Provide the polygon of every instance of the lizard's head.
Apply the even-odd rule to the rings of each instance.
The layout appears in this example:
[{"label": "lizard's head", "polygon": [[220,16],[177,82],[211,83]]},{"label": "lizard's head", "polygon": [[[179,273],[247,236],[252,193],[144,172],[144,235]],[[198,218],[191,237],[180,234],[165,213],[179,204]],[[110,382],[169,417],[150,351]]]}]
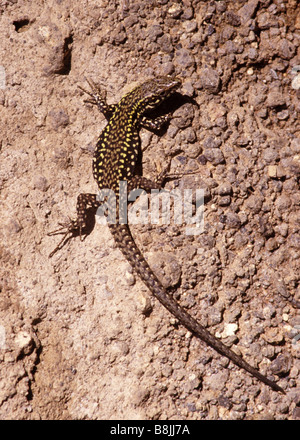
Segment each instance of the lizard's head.
[{"label": "lizard's head", "polygon": [[161,103],[178,89],[181,84],[181,80],[174,76],[160,76],[146,81],[131,92],[136,94],[136,103],[139,108],[143,110],[150,110],[157,107]]}]

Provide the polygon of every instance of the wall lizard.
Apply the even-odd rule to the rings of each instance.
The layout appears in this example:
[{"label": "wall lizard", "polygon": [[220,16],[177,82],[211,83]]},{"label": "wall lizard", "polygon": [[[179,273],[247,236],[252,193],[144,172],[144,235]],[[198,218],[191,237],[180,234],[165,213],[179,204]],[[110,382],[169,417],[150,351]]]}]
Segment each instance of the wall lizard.
[{"label": "wall lizard", "polygon": [[[161,188],[166,176],[166,172],[162,172],[154,181],[136,175],[136,167],[140,149],[139,129],[142,127],[150,129],[160,129],[170,118],[169,114],[152,119],[147,116],[147,112],[157,107],[180,87],[182,81],[175,77],[166,76],[148,80],[136,87],[122,98],[118,104],[112,105],[107,105],[105,93],[91,81],[88,82],[92,92],[81,89],[92,97],[86,101],[96,105],[106,118],[108,122],[98,139],[93,160],[93,174],[99,189],[110,189],[114,191],[117,203],[117,216],[115,224],[109,224],[110,230],[118,246],[134,270],[144,282],[151,292],[165,307],[172,314],[193,334],[198,337],[233,362],[276,391],[285,392],[280,386],[262,374],[210,333],[184,309],[176,301],[163,286],[151,269],[135,243],[127,224],[119,223],[118,212],[118,206],[122,201],[119,195],[119,181],[127,181],[128,192],[139,187],[147,191]],[[51,256],[61,247],[65,240],[77,235],[82,235],[86,227],[88,208],[97,209],[101,204],[97,199],[96,194],[79,194],[77,201],[77,218],[49,234],[64,233],[62,240],[50,255]]]}]

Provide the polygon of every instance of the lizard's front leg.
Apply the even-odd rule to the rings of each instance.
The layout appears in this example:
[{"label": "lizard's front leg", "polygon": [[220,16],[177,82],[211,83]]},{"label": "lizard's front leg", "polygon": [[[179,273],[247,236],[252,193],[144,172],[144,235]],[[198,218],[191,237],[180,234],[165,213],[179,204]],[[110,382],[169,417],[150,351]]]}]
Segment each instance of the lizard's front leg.
[{"label": "lizard's front leg", "polygon": [[89,95],[92,98],[84,101],[86,102],[97,106],[100,112],[103,113],[106,118],[109,119],[115,110],[116,106],[114,105],[108,105],[106,101],[106,92],[103,90],[96,84],[90,79],[86,78],[86,80],[91,90],[92,91],[89,91],[80,86],[78,86],[80,90]]}]

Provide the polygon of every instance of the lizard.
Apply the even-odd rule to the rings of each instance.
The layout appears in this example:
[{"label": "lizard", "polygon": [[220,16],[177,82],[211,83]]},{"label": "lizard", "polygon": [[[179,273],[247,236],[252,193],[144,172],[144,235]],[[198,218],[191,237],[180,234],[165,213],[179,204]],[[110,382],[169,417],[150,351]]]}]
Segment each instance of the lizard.
[{"label": "lizard", "polygon": [[[181,80],[174,76],[159,76],[148,80],[137,86],[123,97],[117,104],[108,105],[106,101],[106,93],[91,80],[87,80],[91,91],[80,88],[91,97],[85,101],[95,105],[106,118],[108,122],[98,138],[93,159],[93,175],[97,183],[99,190],[108,189],[114,192],[117,205],[115,222],[108,225],[117,245],[134,270],[143,281],[155,298],[187,329],[218,352],[271,388],[276,391],[285,392],[275,381],[271,380],[261,373],[214,336],[184,309],[163,286],[148,264],[135,242],[129,228],[128,224],[120,221],[118,208],[124,201],[119,193],[119,181],[126,181],[128,191],[139,188],[149,192],[153,189],[161,189],[166,179],[166,170],[161,172],[154,181],[136,174],[136,168],[139,154],[140,144],[139,132],[141,127],[153,130],[158,130],[172,118],[169,114],[153,118],[149,117],[148,112],[156,108],[181,86]],[[77,200],[77,218],[64,224],[60,223],[60,228],[48,234],[64,233],[63,238],[51,254],[50,257],[59,249],[66,240],[82,234],[86,230],[88,208],[92,208],[96,211],[101,205],[96,194],[79,194]]]}]

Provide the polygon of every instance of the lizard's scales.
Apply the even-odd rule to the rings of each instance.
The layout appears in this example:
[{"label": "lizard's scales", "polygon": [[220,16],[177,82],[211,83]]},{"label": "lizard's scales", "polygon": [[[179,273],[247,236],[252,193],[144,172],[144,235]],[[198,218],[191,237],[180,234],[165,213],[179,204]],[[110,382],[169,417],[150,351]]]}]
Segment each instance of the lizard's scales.
[{"label": "lizard's scales", "polygon": [[[159,77],[145,82],[127,94],[115,105],[108,106],[103,95],[93,82],[89,82],[93,93],[87,92],[92,98],[90,102],[97,105],[99,109],[108,118],[108,123],[100,135],[97,144],[93,160],[93,174],[100,190],[109,188],[115,192],[117,204],[116,214],[118,211],[118,206],[122,201],[119,196],[119,181],[127,181],[128,191],[137,188],[141,188],[149,191],[153,189],[160,189],[163,179],[163,175],[153,181],[134,175],[139,151],[139,127],[158,128],[167,121],[169,117],[162,117],[152,120],[146,117],[147,111],[156,107],[178,88],[182,82],[176,77]],[[134,241],[129,228],[127,224],[120,224],[117,214],[116,223],[108,225],[117,244],[130,264],[147,286],[152,293],[188,330],[239,366],[276,391],[285,391],[275,383],[263,375],[211,334],[175,301],[162,285],[149,266]],[[79,194],[77,205],[77,219],[71,222],[66,233],[82,232],[86,225],[86,209],[89,205],[96,208],[99,204],[94,194]],[[54,251],[59,248],[60,244]]]}]

